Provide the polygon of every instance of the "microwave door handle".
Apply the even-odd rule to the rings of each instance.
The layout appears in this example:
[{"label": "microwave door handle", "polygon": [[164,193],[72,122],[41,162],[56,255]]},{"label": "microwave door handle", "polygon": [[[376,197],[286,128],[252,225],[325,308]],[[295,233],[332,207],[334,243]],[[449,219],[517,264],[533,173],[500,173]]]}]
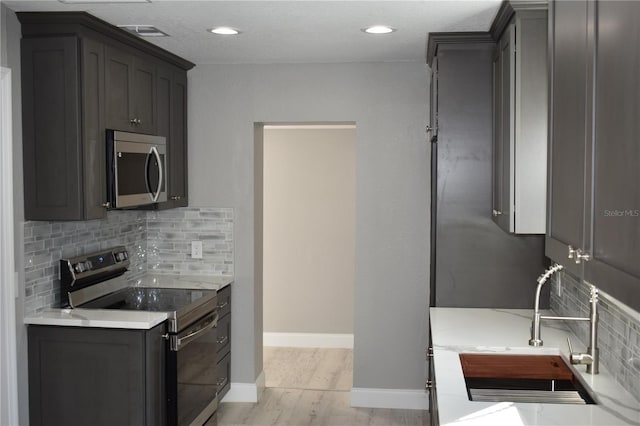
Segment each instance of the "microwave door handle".
[{"label": "microwave door handle", "polygon": [[[160,195],[162,189],[163,175],[163,168],[160,155],[156,147],[152,146],[150,150],[150,154],[153,154],[156,158],[158,166],[159,174],[157,189],[153,195],[151,200],[156,203]],[[148,171],[149,161],[147,161],[147,169],[146,173],[147,185],[151,193],[150,183],[148,179]]]}]

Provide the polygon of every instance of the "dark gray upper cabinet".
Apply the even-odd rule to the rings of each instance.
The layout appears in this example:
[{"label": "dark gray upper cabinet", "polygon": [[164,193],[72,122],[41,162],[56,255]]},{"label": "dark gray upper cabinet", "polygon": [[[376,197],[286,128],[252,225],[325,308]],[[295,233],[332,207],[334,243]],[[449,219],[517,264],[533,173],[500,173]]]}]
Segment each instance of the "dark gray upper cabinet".
[{"label": "dark gray upper cabinet", "polygon": [[593,184],[591,244],[584,249],[591,253],[592,259],[585,266],[585,279],[599,286],[636,309],[640,308],[640,93],[640,33],[637,26],[640,21],[640,3],[600,1],[596,6],[597,19],[596,24],[595,115],[592,175],[590,180]]},{"label": "dark gray upper cabinet", "polygon": [[550,225],[547,237],[547,255],[586,281],[595,285],[635,309],[640,309],[640,190],[637,184],[640,180],[640,153],[638,115],[640,108],[640,54],[637,49],[640,37],[635,29],[640,17],[640,2],[553,2],[552,130],[551,135],[549,217]]},{"label": "dark gray upper cabinet", "polygon": [[[83,12],[18,12],[22,26],[23,154],[25,187],[25,219],[30,220],[82,220],[102,218],[106,215],[106,162],[105,130],[109,128],[152,134],[165,133],[174,160],[170,160],[169,172],[172,194],[179,198],[167,203],[166,208],[187,205],[186,154],[186,72],[193,64],[141,39]],[[161,69],[170,69],[170,80],[162,80],[157,76]],[[158,106],[158,96],[165,96],[163,106]],[[163,120],[157,118],[164,113]]]},{"label": "dark gray upper cabinet", "polygon": [[[101,74],[100,65],[103,60],[102,48],[91,41],[70,36],[22,40],[21,57],[22,63],[23,147],[25,202],[25,215],[27,219],[40,220],[57,220],[102,217],[105,208],[96,211],[106,199],[104,180],[105,170],[104,149],[96,151],[95,148],[100,147],[100,106],[95,103],[102,93],[100,84]],[[84,170],[85,161],[96,169]],[[93,190],[90,197],[85,199],[82,194]],[[84,112],[86,120],[81,119]]]},{"label": "dark gray upper cabinet", "polygon": [[115,47],[107,46],[105,55],[106,67],[105,71],[106,111],[106,127],[112,129],[137,132],[142,133],[155,134],[156,128],[156,73],[154,64],[140,55],[136,55]]},{"label": "dark gray upper cabinet", "polygon": [[547,105],[547,2],[521,4],[517,2],[504,2],[492,27],[491,32],[497,42],[493,62],[493,122],[493,149],[494,153],[493,178],[493,201],[492,216],[494,221],[507,232],[519,234],[544,234],[546,229],[546,211]]},{"label": "dark gray upper cabinet", "polygon": [[188,206],[187,168],[187,77],[185,71],[177,68],[159,67],[157,73],[157,115],[158,119],[157,134],[167,138],[167,152],[168,156],[167,173],[168,194],[166,202],[155,205],[157,209],[162,209]]},{"label": "dark gray upper cabinet", "polygon": [[588,61],[587,40],[587,1],[552,2],[550,13],[553,35],[550,48],[552,53],[551,70],[551,94],[552,98],[550,119],[548,221],[545,255],[564,266],[577,276],[581,274],[582,263],[578,264],[567,259],[570,250],[584,247],[583,229],[586,209],[585,164],[584,159],[587,152],[587,112],[592,112],[587,103],[587,65]]},{"label": "dark gray upper cabinet", "polygon": [[169,145],[169,169],[171,174],[169,180],[169,192],[168,197],[170,202],[176,207],[188,205],[187,141],[187,79],[186,72],[178,70],[173,72],[172,81],[171,114],[171,139]]}]

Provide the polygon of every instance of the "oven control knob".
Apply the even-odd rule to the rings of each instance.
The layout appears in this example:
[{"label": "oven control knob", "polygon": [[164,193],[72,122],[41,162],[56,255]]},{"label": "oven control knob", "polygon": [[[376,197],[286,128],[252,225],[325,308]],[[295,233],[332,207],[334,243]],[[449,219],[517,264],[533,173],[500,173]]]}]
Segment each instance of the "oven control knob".
[{"label": "oven control knob", "polygon": [[116,254],[116,260],[119,262],[121,262],[125,260],[126,259],[125,252],[120,252]]},{"label": "oven control knob", "polygon": [[85,271],[85,267],[83,262],[80,262],[74,265],[74,269],[76,273],[81,273]]},{"label": "oven control knob", "polygon": [[92,269],[93,265],[91,261],[87,260],[88,261],[84,262],[86,272],[87,271],[88,271]]}]

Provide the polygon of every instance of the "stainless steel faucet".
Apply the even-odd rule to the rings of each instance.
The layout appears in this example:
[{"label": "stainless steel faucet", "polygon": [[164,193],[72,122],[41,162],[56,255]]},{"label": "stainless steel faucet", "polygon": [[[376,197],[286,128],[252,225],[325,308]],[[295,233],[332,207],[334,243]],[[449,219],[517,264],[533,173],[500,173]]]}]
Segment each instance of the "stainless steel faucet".
[{"label": "stainless steel faucet", "polygon": [[589,345],[586,353],[574,353],[569,340],[570,361],[572,364],[587,365],[586,371],[590,374],[599,374],[599,350],[597,346],[597,337],[598,315],[597,311],[598,291],[595,286],[590,286],[590,313],[589,317],[573,317],[551,316],[540,315],[539,306],[540,293],[543,286],[553,274],[563,269],[562,265],[555,264],[539,277],[537,281],[538,285],[536,291],[534,313],[531,329],[531,338],[528,344],[536,347],[544,345],[540,333],[540,324],[542,320],[588,321],[590,325]]}]

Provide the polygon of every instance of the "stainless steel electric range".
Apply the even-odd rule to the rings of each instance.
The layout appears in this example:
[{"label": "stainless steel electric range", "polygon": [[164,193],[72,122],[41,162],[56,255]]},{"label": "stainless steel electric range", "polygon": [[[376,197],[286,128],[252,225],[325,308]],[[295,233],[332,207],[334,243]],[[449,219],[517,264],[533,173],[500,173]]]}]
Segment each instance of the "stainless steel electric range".
[{"label": "stainless steel electric range", "polygon": [[63,302],[67,307],[89,309],[109,309],[161,312],[167,313],[166,332],[163,337],[166,341],[166,388],[167,410],[166,416],[168,425],[214,425],[217,406],[216,361],[217,295],[215,290],[163,288],[156,288],[128,286],[123,276],[130,265],[129,255],[125,247],[121,246],[106,250],[60,261],[60,280]]}]

